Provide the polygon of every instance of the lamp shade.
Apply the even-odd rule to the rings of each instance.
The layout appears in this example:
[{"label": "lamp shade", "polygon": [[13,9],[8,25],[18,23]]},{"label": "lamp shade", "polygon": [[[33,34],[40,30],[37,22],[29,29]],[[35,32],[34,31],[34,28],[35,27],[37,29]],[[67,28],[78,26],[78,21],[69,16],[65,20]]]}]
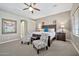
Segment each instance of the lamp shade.
[{"label": "lamp shade", "polygon": [[64,23],[62,21],[60,26],[62,27],[60,28],[64,28]]},{"label": "lamp shade", "polygon": [[61,28],[64,28],[64,25],[61,25]]}]

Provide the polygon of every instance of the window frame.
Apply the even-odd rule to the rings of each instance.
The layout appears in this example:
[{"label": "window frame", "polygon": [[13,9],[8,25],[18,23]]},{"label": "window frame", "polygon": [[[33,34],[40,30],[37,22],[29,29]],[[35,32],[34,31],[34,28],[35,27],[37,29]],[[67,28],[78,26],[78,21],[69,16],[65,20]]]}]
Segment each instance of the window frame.
[{"label": "window frame", "polygon": [[[75,11],[73,15],[72,30],[73,30],[72,32],[73,32],[74,35],[79,37],[79,7]],[[77,32],[76,30],[78,30]],[[77,26],[77,27],[74,26]],[[77,28],[78,27],[78,28]]]}]

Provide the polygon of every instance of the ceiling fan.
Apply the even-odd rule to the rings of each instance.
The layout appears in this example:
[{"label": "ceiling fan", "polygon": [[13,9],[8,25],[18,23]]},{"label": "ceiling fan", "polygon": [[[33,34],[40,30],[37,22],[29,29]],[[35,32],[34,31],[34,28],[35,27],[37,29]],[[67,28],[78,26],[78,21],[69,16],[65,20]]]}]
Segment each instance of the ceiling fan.
[{"label": "ceiling fan", "polygon": [[29,12],[30,10],[33,14],[34,12],[34,10],[40,11],[40,9],[33,7],[37,4],[35,3],[31,3],[29,4],[25,3],[23,4],[29,7],[22,9],[25,10],[29,9]]}]

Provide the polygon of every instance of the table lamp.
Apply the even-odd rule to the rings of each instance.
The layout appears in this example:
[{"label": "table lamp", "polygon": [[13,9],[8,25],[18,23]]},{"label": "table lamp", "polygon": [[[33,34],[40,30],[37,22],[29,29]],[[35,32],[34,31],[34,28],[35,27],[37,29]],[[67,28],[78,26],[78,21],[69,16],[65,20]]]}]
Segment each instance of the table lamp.
[{"label": "table lamp", "polygon": [[63,33],[65,31],[63,30],[64,28],[64,24],[61,24],[61,28]]}]

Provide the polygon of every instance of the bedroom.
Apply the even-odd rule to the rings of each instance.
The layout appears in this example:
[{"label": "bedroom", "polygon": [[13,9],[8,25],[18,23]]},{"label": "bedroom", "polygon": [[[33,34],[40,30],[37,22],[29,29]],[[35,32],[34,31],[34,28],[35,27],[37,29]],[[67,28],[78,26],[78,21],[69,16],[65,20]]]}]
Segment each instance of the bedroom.
[{"label": "bedroom", "polygon": [[[48,55],[46,56],[55,56],[53,55],[57,56],[57,55],[61,56],[65,55],[66,56],[75,56],[73,55],[78,56],[79,54],[79,48],[78,44],[79,40],[78,36],[76,36],[78,33],[78,29],[75,31],[74,29],[74,33],[75,33],[73,36],[72,32],[73,34],[73,30],[74,28],[75,29],[76,28],[72,26],[78,26],[74,24],[73,16],[74,18],[73,13],[75,16],[76,10],[78,14],[79,12],[79,8],[78,10],[79,4],[77,3],[34,3],[35,7],[34,10],[35,8],[39,8],[39,9],[32,11],[30,11],[30,7],[28,10],[27,7],[28,7],[27,4],[30,5],[30,3],[0,3],[0,55],[5,56],[3,55],[7,56],[7,55],[11,56],[9,55],[18,56],[16,55],[20,56],[24,55],[25,56],[41,55],[41,56],[45,55],[44,56]],[[46,38],[48,40],[46,46],[45,46],[47,50],[44,49],[40,51],[39,52],[35,50],[35,48],[33,48],[33,46],[34,44],[34,47],[38,47],[35,45],[39,45],[37,44],[40,43],[35,40],[34,39],[38,38],[37,37],[33,37],[30,35],[37,34],[39,35],[33,35],[35,36],[39,36],[41,35],[40,39],[44,38],[45,40],[45,37],[42,37],[42,35],[45,31],[49,36],[49,40]],[[31,42],[28,46],[29,41],[34,41],[32,40],[36,41],[36,43],[34,42],[35,43]],[[27,50],[27,51],[24,50],[28,49]],[[40,12],[39,10],[40,8]],[[25,8],[27,9],[24,9]],[[28,39],[30,40],[27,40]],[[56,40],[57,39],[59,40]],[[52,40],[54,41],[51,41]],[[48,47],[49,46],[51,47]]]}]

